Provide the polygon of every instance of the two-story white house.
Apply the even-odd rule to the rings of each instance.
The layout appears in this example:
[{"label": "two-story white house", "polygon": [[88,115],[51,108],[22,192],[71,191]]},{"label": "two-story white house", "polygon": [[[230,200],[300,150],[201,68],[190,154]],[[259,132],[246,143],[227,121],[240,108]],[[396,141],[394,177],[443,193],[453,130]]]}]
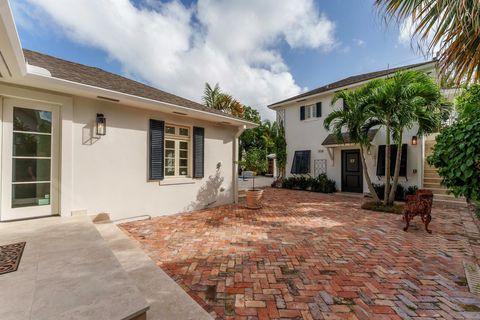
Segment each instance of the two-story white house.
[{"label": "two-story white house", "polygon": [[[346,78],[270,105],[268,107],[277,112],[277,121],[283,122],[286,136],[288,158],[286,168],[287,175],[307,174],[313,177],[323,173],[335,181],[339,191],[359,193],[368,192],[360,157],[360,150],[358,146],[349,142],[348,133],[344,133],[344,142],[337,141],[336,137],[324,128],[324,121],[327,115],[334,110],[343,107],[343,101],[339,100],[335,105],[330,104],[335,93],[341,90],[356,88],[373,79],[385,77],[397,71],[410,69],[421,70],[437,79],[436,63],[432,61],[422,63],[357,75]],[[417,126],[404,133],[403,142],[400,178],[399,182],[405,187],[413,185],[430,188],[438,194],[445,194],[445,189],[440,186],[440,179],[433,168],[428,167],[425,160],[434,142],[434,136],[427,137],[417,136]],[[370,130],[369,135],[372,147],[365,156],[369,174],[373,183],[383,183],[385,168],[385,132],[383,128]],[[396,146],[392,146],[392,153],[396,155]]]}]

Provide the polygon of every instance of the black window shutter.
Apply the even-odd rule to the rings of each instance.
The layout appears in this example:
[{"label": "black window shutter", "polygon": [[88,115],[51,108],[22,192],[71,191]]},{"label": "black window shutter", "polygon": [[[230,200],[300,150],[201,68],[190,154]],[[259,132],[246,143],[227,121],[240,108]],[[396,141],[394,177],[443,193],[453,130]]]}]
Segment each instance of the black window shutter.
[{"label": "black window shutter", "polygon": [[316,103],[316,117],[322,117],[322,104],[323,103],[320,102]]},{"label": "black window shutter", "polygon": [[378,147],[377,164],[377,168],[376,172],[377,176],[384,176],[385,174],[385,150],[386,146],[384,145],[379,145]]},{"label": "black window shutter", "polygon": [[305,106],[301,106],[300,109],[300,120],[305,120]]},{"label": "black window shutter", "polygon": [[291,169],[291,173],[294,174],[306,174],[310,172],[310,165],[311,151],[309,150],[305,150],[303,151],[295,151],[294,157]]},{"label": "black window shutter", "polygon": [[198,127],[193,127],[193,178],[204,178],[204,128]]},{"label": "black window shutter", "polygon": [[[378,148],[377,165],[377,176],[385,176],[385,150],[386,146],[381,144]],[[399,176],[406,177],[407,173],[407,153],[408,147],[407,143],[402,145],[402,150]],[[393,177],[396,163],[397,145],[392,144],[390,147],[390,159],[391,157],[390,173]]]},{"label": "black window shutter", "polygon": [[149,180],[164,180],[164,129],[165,125],[164,121],[154,120],[151,119],[149,123]]}]

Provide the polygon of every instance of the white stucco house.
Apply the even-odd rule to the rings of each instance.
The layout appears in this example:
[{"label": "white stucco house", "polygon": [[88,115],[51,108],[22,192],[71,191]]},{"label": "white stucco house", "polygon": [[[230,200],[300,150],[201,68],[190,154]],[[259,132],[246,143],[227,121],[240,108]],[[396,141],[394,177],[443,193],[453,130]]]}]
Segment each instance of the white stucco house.
[{"label": "white stucco house", "polygon": [[200,104],[100,69],[79,64],[21,48],[8,0],[0,0],[0,132],[1,186],[0,221],[55,215],[110,213],[113,219],[147,215],[157,216],[234,202],[237,196],[237,170],[236,163],[239,135],[253,124],[224,113],[211,110]]},{"label": "white stucco house", "polygon": [[[325,129],[323,124],[327,115],[335,109],[343,107],[343,100],[338,100],[335,106],[330,104],[335,93],[341,90],[356,88],[375,78],[386,77],[399,70],[416,69],[424,72],[437,79],[436,65],[434,61],[422,63],[357,75],[346,78],[270,105],[269,108],[277,112],[277,120],[284,124],[287,146],[287,161],[286,170],[288,175],[305,174],[316,176],[322,173],[326,173],[328,177],[335,180],[338,191],[360,193],[369,192],[363,174],[359,147],[348,142],[348,133],[343,134],[345,143],[338,142],[336,137]],[[439,184],[440,180],[434,168],[430,168],[426,162],[426,158],[434,142],[434,136],[417,136],[417,126],[404,133],[403,140],[401,169],[399,182],[405,187],[415,185],[419,187],[428,187],[442,197],[446,190]],[[373,183],[379,184],[384,182],[385,162],[385,130],[376,128],[369,132],[372,147],[366,156],[368,171]],[[447,98],[452,98],[454,91],[443,91]],[[396,146],[392,145],[392,153],[396,155]]]}]

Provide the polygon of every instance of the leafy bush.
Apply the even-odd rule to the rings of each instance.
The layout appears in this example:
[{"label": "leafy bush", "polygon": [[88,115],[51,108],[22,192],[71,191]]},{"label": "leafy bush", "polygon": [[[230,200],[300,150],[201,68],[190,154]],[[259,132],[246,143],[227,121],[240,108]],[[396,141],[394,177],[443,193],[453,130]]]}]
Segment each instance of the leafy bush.
[{"label": "leafy bush", "polygon": [[299,176],[289,177],[282,180],[282,187],[287,189],[291,189],[310,190],[316,192],[331,193],[336,191],[336,186],[335,181],[328,178],[324,173],[315,178],[303,176]]},{"label": "leafy bush", "polygon": [[[414,195],[418,189],[418,187],[416,186],[410,186],[406,188],[402,185],[398,183],[395,195],[395,201],[405,201],[407,195]],[[385,186],[383,185],[385,184],[373,184],[375,190],[381,201],[383,199]]]},{"label": "leafy bush", "polygon": [[440,176],[442,177],[442,184],[448,188],[455,196],[463,196],[469,199],[480,200],[480,118],[471,117],[463,119],[449,127],[443,129],[437,137],[433,152],[427,159],[428,163],[436,167]]},{"label": "leafy bush", "polygon": [[336,191],[336,185],[335,181],[328,178],[326,174],[320,174],[317,178],[313,179],[312,184],[312,191],[326,193],[332,193]]}]

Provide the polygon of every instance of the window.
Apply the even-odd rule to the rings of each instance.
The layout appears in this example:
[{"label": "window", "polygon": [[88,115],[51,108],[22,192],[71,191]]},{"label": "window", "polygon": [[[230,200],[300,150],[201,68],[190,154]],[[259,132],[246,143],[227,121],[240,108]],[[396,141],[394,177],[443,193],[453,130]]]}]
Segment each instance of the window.
[{"label": "window", "polygon": [[190,151],[189,147],[190,143],[190,128],[182,127],[171,125],[165,125],[165,141],[164,145],[165,155],[165,162],[164,173],[166,177],[185,176],[189,176]]},{"label": "window", "polygon": [[322,104],[323,103],[319,102],[318,103],[310,105],[300,107],[300,120],[306,120],[314,118],[318,118],[322,116]]},{"label": "window", "polygon": [[[386,145],[378,145],[377,166],[377,176],[385,176],[385,157]],[[406,177],[407,173],[407,155],[408,145],[403,143],[401,152],[400,171],[399,176]],[[396,165],[397,145],[393,144],[390,147],[390,160],[391,158],[390,167],[390,171],[392,177],[394,174],[394,170]]]},{"label": "window", "polygon": [[306,174],[310,173],[310,165],[311,151],[309,150],[304,150],[302,151],[295,151],[295,152],[291,169],[291,173],[294,174]]}]

